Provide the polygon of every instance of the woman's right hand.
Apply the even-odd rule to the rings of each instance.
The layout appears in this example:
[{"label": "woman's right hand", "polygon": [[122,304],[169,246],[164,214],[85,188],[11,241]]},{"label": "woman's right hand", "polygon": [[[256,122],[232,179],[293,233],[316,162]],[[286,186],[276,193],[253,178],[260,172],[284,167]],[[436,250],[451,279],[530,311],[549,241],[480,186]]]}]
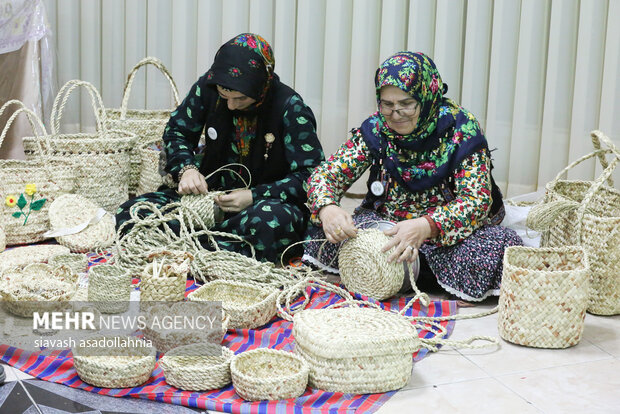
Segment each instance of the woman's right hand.
[{"label": "woman's right hand", "polygon": [[208,186],[206,182],[205,178],[198,170],[194,169],[187,169],[183,174],[179,182],[178,189],[178,193],[183,195],[186,194],[206,194],[208,191]]},{"label": "woman's right hand", "polygon": [[322,207],[319,211],[319,215],[325,235],[328,241],[332,243],[338,243],[343,241],[350,237],[356,236],[357,232],[352,216],[349,212],[334,204],[333,204]]}]

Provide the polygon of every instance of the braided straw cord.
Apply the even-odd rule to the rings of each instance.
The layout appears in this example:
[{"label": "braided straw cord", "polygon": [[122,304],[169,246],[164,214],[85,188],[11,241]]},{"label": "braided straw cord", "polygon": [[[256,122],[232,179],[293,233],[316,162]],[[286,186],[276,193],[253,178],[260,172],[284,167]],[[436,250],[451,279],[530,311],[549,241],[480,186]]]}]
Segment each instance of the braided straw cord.
[{"label": "braided straw cord", "polygon": [[66,253],[64,254],[54,255],[49,259],[48,263],[52,266],[57,266],[64,265],[70,268],[74,273],[78,274],[86,272],[88,267],[88,258],[85,254],[79,253]]},{"label": "braided straw cord", "polygon": [[[599,131],[593,131],[591,135],[595,151],[571,163],[558,174],[554,180],[547,184],[547,193],[543,204],[534,207],[528,216],[528,225],[542,231],[541,246],[558,247],[577,245],[583,246],[588,256],[591,268],[589,302],[588,311],[595,314],[608,315],[620,313],[620,190],[604,185],[605,181],[612,186],[611,175],[620,161],[620,152],[606,136]],[[597,155],[605,169],[595,181],[572,181],[559,179],[568,171],[577,165]],[[615,156],[609,164],[605,161],[605,153]],[[599,148],[602,141],[608,148],[604,150]]]},{"label": "braided straw cord", "polygon": [[279,291],[275,288],[255,283],[230,280],[215,280],[205,284],[187,296],[190,301],[210,302],[217,301],[222,302],[222,307],[225,313],[230,316],[230,329],[252,329],[264,325],[276,315],[276,301]]},{"label": "braided straw cord", "polygon": [[564,348],[575,345],[580,341],[583,330],[585,314],[588,303],[589,266],[587,256],[581,247],[576,246],[553,248],[534,248],[519,246],[512,246],[507,249],[504,258],[503,276],[499,304],[498,328],[501,337],[508,341],[527,346],[543,348]]},{"label": "braided straw cord", "polygon": [[309,370],[308,363],[301,357],[287,351],[264,348],[260,348],[238,354],[233,357],[230,366],[233,385],[238,395],[242,398],[249,401],[268,400],[281,400],[295,398],[303,394],[307,386]]},{"label": "braided straw cord", "polygon": [[[132,341],[145,343],[141,346],[137,345],[125,347],[121,346],[106,350],[106,355],[88,355],[87,353],[95,352],[90,347],[82,348],[78,346],[72,349],[74,365],[81,380],[93,386],[105,388],[132,388],[140,385],[148,380],[155,366],[155,349],[149,346],[141,339],[131,337]],[[112,340],[116,338],[120,340],[127,339],[127,337],[110,337],[93,336],[88,340]]]},{"label": "braided straw cord", "polygon": [[[36,184],[35,197],[47,200],[39,210],[30,212],[26,224],[24,216],[14,218],[13,214],[19,212],[18,207],[0,209],[0,222],[2,223],[5,236],[5,243],[9,245],[34,243],[44,239],[43,235],[49,228],[48,210],[51,203],[58,195],[72,191],[74,187],[74,174],[61,163],[52,161],[44,151],[41,142],[37,141],[37,146],[42,158],[34,160],[0,160],[0,198],[3,204],[7,196],[18,196],[23,193],[27,200],[32,202],[31,198],[24,193],[27,184]],[[38,136],[47,134],[44,126],[36,114],[24,106],[22,102],[15,100],[9,100],[0,109],[0,117],[10,106],[15,105],[20,106],[9,118],[0,135],[0,147],[17,116],[23,113],[28,121],[34,134]],[[26,213],[29,207],[24,207]]]},{"label": "braided straw cord", "polygon": [[131,289],[131,276],[126,270],[116,264],[112,265],[105,264],[91,267],[89,271],[88,296],[88,301],[95,302],[98,310],[103,313],[121,313],[125,312],[129,309]]},{"label": "braided straw cord", "polygon": [[197,391],[219,389],[231,383],[230,364],[234,354],[228,347],[221,346],[220,356],[215,354],[213,344],[191,344],[174,348],[161,358],[158,362],[164,372],[166,383],[182,390]]}]

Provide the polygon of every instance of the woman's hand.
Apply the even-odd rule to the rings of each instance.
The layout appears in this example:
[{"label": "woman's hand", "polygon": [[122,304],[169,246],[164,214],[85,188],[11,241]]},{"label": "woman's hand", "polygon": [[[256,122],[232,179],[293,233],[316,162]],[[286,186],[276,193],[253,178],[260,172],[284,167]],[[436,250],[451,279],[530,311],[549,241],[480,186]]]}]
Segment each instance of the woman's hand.
[{"label": "woman's hand", "polygon": [[198,170],[194,169],[187,169],[183,174],[179,182],[178,189],[178,193],[183,195],[188,194],[206,194],[208,191],[208,186],[206,182],[205,178]]},{"label": "woman's hand", "polygon": [[350,237],[353,237],[357,235],[357,231],[351,214],[335,204],[331,204],[323,207],[319,210],[319,215],[325,235],[328,241],[332,243],[336,243],[341,242]]},{"label": "woman's hand", "polygon": [[382,252],[386,252],[395,246],[394,252],[388,258],[388,263],[397,259],[398,263],[405,261],[411,263],[418,257],[418,249],[425,240],[431,237],[431,229],[427,220],[423,218],[417,218],[399,222],[391,228],[383,232],[387,235],[393,236],[391,240],[382,247]]},{"label": "woman's hand", "polygon": [[253,204],[253,198],[251,190],[243,189],[245,190],[235,190],[228,194],[218,196],[215,201],[220,207],[224,212],[229,213],[233,212],[234,213],[240,212]]}]

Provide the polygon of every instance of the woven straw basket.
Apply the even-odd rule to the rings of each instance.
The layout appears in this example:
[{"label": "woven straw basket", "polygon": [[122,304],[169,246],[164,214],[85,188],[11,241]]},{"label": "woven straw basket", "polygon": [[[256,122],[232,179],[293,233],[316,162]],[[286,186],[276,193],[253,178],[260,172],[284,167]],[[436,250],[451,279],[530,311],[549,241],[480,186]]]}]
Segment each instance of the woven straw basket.
[{"label": "woven straw basket", "polygon": [[139,178],[137,188],[134,192],[138,195],[156,191],[163,183],[163,177],[160,175],[158,165],[159,167],[161,149],[157,149],[156,144],[151,144],[137,149],[140,159],[140,163]]},{"label": "woven straw basket", "polygon": [[295,352],[303,357],[309,365],[309,383],[311,387],[333,392],[360,393],[380,393],[401,388],[407,383],[411,375],[413,362],[412,353],[418,350],[421,345],[413,325],[397,314],[373,308],[346,307],[330,309],[307,309],[295,314],[293,318],[293,333],[295,340]]},{"label": "woven straw basket", "polygon": [[307,386],[309,369],[308,364],[300,357],[292,353],[280,350],[264,348],[260,348],[234,355],[231,364],[231,372],[233,385],[238,395],[242,398],[249,401],[268,400],[281,400],[295,398],[303,394]]},{"label": "woven straw basket", "polygon": [[0,253],[0,270],[13,267],[22,267],[34,263],[47,263],[53,256],[70,253],[69,249],[63,246],[48,244],[38,244],[40,245],[26,246],[22,246],[13,248]]},{"label": "woven straw basket", "polygon": [[[40,158],[35,160],[0,160],[0,203],[5,206],[0,211],[0,218],[5,234],[5,243],[9,245],[33,243],[44,239],[43,235],[49,228],[48,210],[51,203],[58,195],[74,191],[74,173],[62,162],[54,162],[39,145]],[[35,134],[46,134],[45,128],[37,116],[19,101],[11,100],[3,105],[0,109],[0,117],[11,104],[20,106],[8,120],[0,136],[0,147],[16,117],[21,113],[25,114]]]},{"label": "woven straw basket", "polygon": [[190,261],[188,260],[184,263],[178,264],[167,262],[164,260],[156,261],[147,264],[140,277],[140,301],[182,301],[185,295],[187,276],[189,272]]},{"label": "woven straw basket", "polygon": [[78,276],[66,266],[53,267],[46,264],[37,263],[26,266],[22,269],[14,268],[3,271],[0,289],[0,294],[6,308],[15,315],[26,317],[32,317],[33,312],[47,312],[60,311],[65,308],[77,289]]},{"label": "woven straw basket", "polygon": [[49,219],[52,232],[57,234],[56,239],[58,243],[67,247],[72,251],[84,253],[109,247],[113,244],[116,235],[115,226],[115,221],[112,215],[107,214],[94,203],[77,194],[69,194],[58,197],[51,205],[49,211]]},{"label": "woven straw basket", "polygon": [[[81,380],[93,386],[105,388],[127,388],[139,386],[148,380],[155,366],[155,348],[147,346],[146,342],[138,338],[102,336],[94,336],[84,341],[92,341],[96,344],[100,341],[108,341],[113,344],[120,344],[105,347],[105,353],[102,348],[97,349],[92,346],[87,346],[92,342],[85,342],[83,347],[77,346],[72,349],[74,365]],[[93,353],[99,350],[99,355]],[[123,341],[134,341],[131,343]]]},{"label": "woven straw basket", "polygon": [[498,329],[501,337],[508,341],[522,345],[541,348],[566,348],[577,344],[581,338],[588,299],[589,267],[588,260],[583,248],[576,246],[553,248],[536,248],[520,246],[512,246],[506,250],[503,263],[503,273],[499,305]]},{"label": "woven straw basket", "polygon": [[179,389],[191,391],[197,391],[219,389],[231,383],[230,363],[234,353],[229,349],[223,346],[216,346],[212,344],[192,344],[178,347],[171,350],[157,362],[163,370],[167,383]]},{"label": "woven straw basket", "polygon": [[122,268],[116,265],[98,265],[90,268],[89,272],[88,295],[88,301],[95,302],[98,310],[103,313],[121,313],[125,312],[129,309],[132,279],[129,272]]},{"label": "woven straw basket", "polygon": [[[120,108],[105,108],[108,128],[132,132],[137,135],[138,140],[131,155],[131,169],[129,181],[129,192],[139,195],[143,192],[155,191],[162,182],[158,172],[158,157],[156,162],[144,162],[141,151],[144,147],[156,142],[161,142],[165,127],[170,117],[171,112],[174,108],[157,110],[145,109],[128,109],[128,105],[133,82],[139,69],[148,65],[153,65],[165,76],[169,83],[172,91],[175,108],[180,104],[177,87],[169,71],[160,60],[154,57],[146,57],[140,61],[131,69],[125,85]],[[145,174],[145,187],[140,184],[141,174]],[[159,181],[154,180],[147,185],[147,181],[159,177]]]},{"label": "woven straw basket", "polygon": [[[87,82],[76,80],[68,81],[61,89],[54,102],[51,117],[52,128],[50,137],[43,137],[37,136],[24,138],[24,147],[27,158],[36,159],[41,156],[39,149],[39,141],[43,141],[43,146],[53,159],[70,162],[76,175],[76,187],[74,192],[91,200],[97,205],[110,212],[115,212],[118,206],[128,199],[128,178],[130,163],[130,153],[135,144],[136,135],[125,131],[107,130],[106,125],[106,119],[101,116],[103,103],[98,91],[93,85]],[[98,132],[92,133],[64,134],[60,133],[60,121],[69,96],[80,87],[85,88],[89,94],[96,118]]]},{"label": "woven straw basket", "polygon": [[[592,136],[595,151],[575,161],[559,173],[555,179],[546,185],[547,192],[543,204],[533,207],[528,218],[528,226],[542,231],[541,246],[558,247],[573,245],[583,245],[591,266],[588,311],[595,314],[610,315],[620,313],[620,191],[612,186],[611,175],[620,160],[620,152],[606,136],[598,131],[593,131]],[[573,181],[560,179],[564,174],[575,166],[597,155],[605,171],[594,181]],[[614,158],[608,165],[604,154],[612,154]],[[609,147],[605,150],[600,149],[601,141]],[[611,186],[604,185],[606,180]],[[544,218],[538,220],[536,216]]]},{"label": "woven straw basket", "polygon": [[206,283],[202,286],[188,295],[188,299],[192,301],[221,301],[224,312],[230,316],[230,329],[253,329],[263,325],[270,321],[276,313],[276,301],[279,290],[253,283],[233,281],[231,280],[217,280]]},{"label": "woven straw basket", "polygon": [[53,256],[49,259],[48,263],[52,266],[57,266],[64,265],[70,268],[74,273],[78,274],[86,272],[88,267],[88,258],[85,254],[79,253],[67,253]]},{"label": "woven straw basket", "polygon": [[187,345],[196,343],[213,344],[221,344],[223,338],[226,332],[230,318],[223,312],[220,329],[213,329],[205,323],[204,329],[189,329],[183,330],[179,329],[166,331],[163,327],[154,323],[155,318],[160,322],[166,317],[188,316],[188,314],[195,315],[203,315],[205,308],[203,305],[196,303],[180,302],[171,305],[162,303],[154,305],[148,308],[146,323],[142,331],[144,338],[150,340],[155,348],[160,352],[165,353],[174,348],[183,345]]},{"label": "woven straw basket", "polygon": [[338,264],[340,272],[341,280],[348,290],[362,294],[378,300],[383,300],[395,295],[402,287],[405,276],[405,269],[403,264],[394,262],[388,264],[387,259],[391,252],[381,252],[381,248],[391,239],[380,230],[376,229],[367,229],[359,231],[357,236],[344,243],[340,249],[338,257]]}]

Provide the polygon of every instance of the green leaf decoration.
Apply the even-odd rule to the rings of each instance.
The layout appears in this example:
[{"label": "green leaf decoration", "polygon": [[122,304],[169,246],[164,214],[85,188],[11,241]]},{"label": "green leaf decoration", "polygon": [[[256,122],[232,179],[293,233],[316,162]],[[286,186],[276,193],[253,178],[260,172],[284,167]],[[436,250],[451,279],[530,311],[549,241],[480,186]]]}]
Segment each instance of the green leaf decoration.
[{"label": "green leaf decoration", "polygon": [[261,220],[261,218],[256,216],[251,219],[251,224],[256,224],[260,222]]},{"label": "green leaf decoration", "polygon": [[284,143],[286,144],[290,144],[292,140],[292,139],[290,134],[286,134],[284,138]]},{"label": "green leaf decoration", "polygon": [[304,151],[306,152],[310,152],[314,150],[314,149],[311,145],[307,144],[304,144],[301,146]]},{"label": "green leaf decoration", "polygon": [[288,199],[287,195],[283,190],[280,194],[280,199],[284,201],[286,201]]},{"label": "green leaf decoration", "polygon": [[46,201],[46,199],[40,199],[31,203],[31,210],[35,211],[39,211],[42,208]]},{"label": "green leaf decoration", "polygon": [[267,225],[272,228],[275,228],[279,226],[279,224],[278,220],[274,218],[272,221],[267,222]]},{"label": "green leaf decoration", "polygon": [[305,117],[299,116],[301,117],[297,117],[297,123],[301,125],[303,125],[307,123],[308,121]]},{"label": "green leaf decoration", "polygon": [[267,205],[262,207],[262,211],[266,211],[270,212],[272,211],[271,206]]},{"label": "green leaf decoration", "polygon": [[235,154],[239,154],[239,152],[236,145],[233,142],[231,145],[232,150]]},{"label": "green leaf decoration", "polygon": [[290,165],[292,171],[293,169],[293,171],[297,170],[298,166],[296,161],[292,161]]},{"label": "green leaf decoration", "polygon": [[201,90],[199,86],[196,86],[196,96],[200,96],[199,97],[201,96]]},{"label": "green leaf decoration", "polygon": [[271,192],[270,190],[266,190],[263,194],[264,197],[269,197],[271,196]]},{"label": "green leaf decoration", "polygon": [[183,119],[178,119],[177,122],[178,125],[184,128],[185,128],[187,124],[186,123]]},{"label": "green leaf decoration", "polygon": [[189,118],[191,119],[192,117],[192,113],[190,108],[188,107],[186,111]]},{"label": "green leaf decoration", "polygon": [[243,217],[240,221],[240,226],[244,226],[248,219],[248,216]]},{"label": "green leaf decoration", "polygon": [[21,209],[22,209],[27,205],[27,201],[23,194],[24,193],[21,193],[17,203],[17,206]]},{"label": "green leaf decoration", "polygon": [[251,228],[250,230],[250,234],[254,236],[256,234],[257,230],[256,228]]},{"label": "green leaf decoration", "polygon": [[11,217],[18,218],[23,214],[20,212],[15,212],[11,215],[13,216]]}]

